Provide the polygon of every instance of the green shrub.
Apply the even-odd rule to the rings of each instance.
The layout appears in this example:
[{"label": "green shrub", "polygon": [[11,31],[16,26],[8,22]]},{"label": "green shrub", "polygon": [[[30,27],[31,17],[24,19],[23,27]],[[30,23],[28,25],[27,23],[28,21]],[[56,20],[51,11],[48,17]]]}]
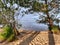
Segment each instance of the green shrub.
[{"label": "green shrub", "polygon": [[13,41],[15,39],[15,35],[13,34],[11,35],[10,36],[7,40],[7,42]]},{"label": "green shrub", "polygon": [[[10,37],[12,37],[10,36],[14,34],[12,29],[11,26],[7,25],[6,24],[3,28],[3,30],[0,34],[0,41],[2,39],[3,40],[8,39]],[[13,35],[12,38],[14,37]]]},{"label": "green shrub", "polygon": [[56,34],[58,34],[59,30],[58,31],[58,26],[53,26],[53,27],[52,31]]},{"label": "green shrub", "polygon": [[5,36],[3,37],[8,38],[13,32],[12,28],[10,27],[12,26],[7,25],[6,26],[5,25],[3,29],[4,33],[3,31],[2,36]]},{"label": "green shrub", "polygon": [[2,42],[7,38],[4,38],[0,33],[0,42]]}]

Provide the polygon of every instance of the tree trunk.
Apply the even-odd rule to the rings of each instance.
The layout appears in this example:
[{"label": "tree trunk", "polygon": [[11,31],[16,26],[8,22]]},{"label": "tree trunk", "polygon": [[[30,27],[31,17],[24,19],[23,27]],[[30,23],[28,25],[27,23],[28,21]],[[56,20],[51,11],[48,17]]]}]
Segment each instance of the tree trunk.
[{"label": "tree trunk", "polygon": [[15,21],[14,15],[13,17],[12,15],[13,20],[12,27],[13,28],[13,32],[14,32],[16,36],[20,34],[16,28]]},{"label": "tree trunk", "polygon": [[[52,19],[49,17],[48,8],[46,5],[46,13],[49,25],[48,24],[49,28],[49,31],[53,30],[52,29],[53,24]],[[45,0],[45,4],[47,5],[47,0]]]},{"label": "tree trunk", "polygon": [[13,27],[13,31],[16,36],[20,34],[16,28],[15,23],[14,21],[12,25]]}]

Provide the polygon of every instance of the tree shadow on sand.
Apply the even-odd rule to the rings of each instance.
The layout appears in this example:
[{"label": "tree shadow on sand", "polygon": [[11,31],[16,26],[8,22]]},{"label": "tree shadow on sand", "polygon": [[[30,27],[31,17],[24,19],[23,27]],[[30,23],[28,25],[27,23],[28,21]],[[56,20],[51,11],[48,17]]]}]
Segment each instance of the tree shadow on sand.
[{"label": "tree shadow on sand", "polygon": [[51,32],[48,32],[49,44],[50,45],[55,45],[54,37],[52,33],[51,35]]},{"label": "tree shadow on sand", "polygon": [[26,39],[22,41],[19,45],[29,45],[29,43],[40,33],[38,32],[33,32],[35,33],[31,34],[31,36],[30,36]]},{"label": "tree shadow on sand", "polygon": [[27,35],[33,32],[31,31],[23,31],[19,33],[21,34],[17,36],[18,39],[22,38]]}]

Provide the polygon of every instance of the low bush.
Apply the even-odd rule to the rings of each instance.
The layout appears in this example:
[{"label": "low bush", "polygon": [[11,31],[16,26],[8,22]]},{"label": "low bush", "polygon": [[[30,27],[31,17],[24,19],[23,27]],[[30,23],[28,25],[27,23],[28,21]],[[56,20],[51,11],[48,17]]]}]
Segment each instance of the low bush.
[{"label": "low bush", "polygon": [[14,35],[13,31],[11,27],[12,26],[6,25],[5,25],[2,30],[3,30],[0,34],[0,40],[5,40],[10,38],[11,36],[12,34],[13,36],[12,37],[14,37]]}]

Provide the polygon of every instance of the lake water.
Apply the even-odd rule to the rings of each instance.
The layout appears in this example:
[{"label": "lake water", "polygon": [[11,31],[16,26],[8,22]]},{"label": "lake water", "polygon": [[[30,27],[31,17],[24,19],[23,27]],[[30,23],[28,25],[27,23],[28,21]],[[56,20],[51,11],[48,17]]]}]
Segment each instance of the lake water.
[{"label": "lake water", "polygon": [[24,15],[21,19],[21,16],[19,14],[17,21],[18,19],[18,23],[23,25],[22,26],[20,29],[27,30],[32,30],[39,31],[43,31],[48,30],[48,26],[46,24],[40,23],[40,24],[35,21],[37,20],[39,16],[38,15],[34,15],[30,14],[28,15]]}]

